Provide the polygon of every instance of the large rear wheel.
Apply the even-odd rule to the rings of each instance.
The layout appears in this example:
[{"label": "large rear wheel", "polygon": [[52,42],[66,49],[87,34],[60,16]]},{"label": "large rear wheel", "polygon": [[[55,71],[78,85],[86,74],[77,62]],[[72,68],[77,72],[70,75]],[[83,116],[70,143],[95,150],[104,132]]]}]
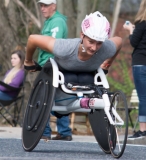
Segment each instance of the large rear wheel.
[{"label": "large rear wheel", "polygon": [[55,90],[55,89],[52,84],[53,78],[53,71],[50,62],[46,62],[48,63],[46,64],[38,75],[34,83],[34,86],[29,99],[28,102],[25,113],[24,118],[23,126],[22,131],[22,142],[24,150],[29,151],[33,150],[38,143],[42,135],[51,112],[54,100]]},{"label": "large rear wheel", "polygon": [[[108,129],[109,135],[108,137],[110,150],[112,155],[116,158],[120,158],[122,155],[125,149],[127,141],[128,129],[128,116],[127,103],[126,98],[123,92],[119,91],[116,91],[113,96],[111,102],[110,111],[113,121],[117,124],[114,126],[110,124],[109,125]],[[113,113],[112,109],[114,109],[118,114],[124,122],[123,125],[120,124],[118,119],[113,115]]]},{"label": "large rear wheel", "polygon": [[107,118],[104,112],[104,110],[101,109],[97,110],[96,110],[92,113],[87,114],[89,115],[89,119],[92,130],[96,140],[97,140],[98,144],[103,151],[104,152],[107,154],[110,154],[111,153],[108,142],[108,123]]}]

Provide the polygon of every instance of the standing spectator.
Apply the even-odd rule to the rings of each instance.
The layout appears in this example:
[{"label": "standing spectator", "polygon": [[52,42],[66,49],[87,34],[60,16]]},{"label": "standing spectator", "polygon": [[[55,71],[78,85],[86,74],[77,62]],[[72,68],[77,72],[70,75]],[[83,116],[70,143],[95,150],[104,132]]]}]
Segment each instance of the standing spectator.
[{"label": "standing spectator", "polygon": [[[13,67],[13,68],[6,72],[5,76],[4,77],[3,82],[13,87],[21,87],[19,86],[23,83],[24,75],[25,77],[25,72],[23,68],[25,67],[23,67],[24,61],[24,55],[23,51],[19,50],[17,50],[13,52],[11,56],[11,63]],[[13,91],[8,89],[1,85],[0,86],[0,100],[11,100],[16,97],[18,93],[16,92],[18,91]]]},{"label": "standing spectator", "polygon": [[133,76],[136,90],[138,95],[139,101],[139,114],[138,121],[139,119],[140,130],[138,131],[133,135],[127,138],[132,140],[135,139],[140,138],[144,136],[146,136],[146,0],[142,0],[140,6],[139,10],[136,16],[134,23],[134,25],[128,21],[128,22],[123,25],[124,29],[128,31],[130,35],[129,36],[130,42],[132,46],[134,49],[132,55],[132,62]]},{"label": "standing spectator", "polygon": [[[44,35],[51,36],[55,38],[67,38],[68,30],[66,22],[66,17],[58,12],[56,9],[56,0],[41,0],[37,2],[40,4],[40,8],[43,16],[46,20],[45,19],[44,25],[42,29],[41,34]],[[71,128],[69,128],[70,120],[69,121],[69,116],[62,116],[61,118],[57,118],[57,126],[58,132],[57,136],[52,138],[54,140],[62,140],[71,141],[72,139],[72,135]],[[53,58],[54,56],[54,55],[50,53],[40,49],[39,54],[38,61],[39,65],[43,66],[50,57]],[[43,134],[42,139],[48,140],[51,139],[51,129],[49,123],[49,119]],[[54,112],[50,112],[53,114],[54,116]]]}]

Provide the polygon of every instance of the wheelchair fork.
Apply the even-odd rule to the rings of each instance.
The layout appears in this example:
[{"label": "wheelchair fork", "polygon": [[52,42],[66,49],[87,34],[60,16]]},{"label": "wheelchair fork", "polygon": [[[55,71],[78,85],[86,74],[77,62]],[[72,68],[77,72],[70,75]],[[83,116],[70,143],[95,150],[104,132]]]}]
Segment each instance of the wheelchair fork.
[{"label": "wheelchair fork", "polygon": [[112,107],[112,111],[111,109],[112,113],[119,122],[114,122],[109,111],[110,111],[110,104],[111,106],[108,95],[107,94],[103,94],[102,97],[105,105],[104,109],[105,113],[107,116],[110,123],[110,124],[115,125],[123,125],[124,123],[124,122],[121,118],[116,111],[114,107]]}]

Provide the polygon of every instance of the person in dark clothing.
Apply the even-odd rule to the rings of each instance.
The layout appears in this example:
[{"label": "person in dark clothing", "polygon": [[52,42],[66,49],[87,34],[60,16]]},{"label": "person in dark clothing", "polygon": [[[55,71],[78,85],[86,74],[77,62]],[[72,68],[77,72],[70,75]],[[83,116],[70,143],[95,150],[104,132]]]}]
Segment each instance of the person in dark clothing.
[{"label": "person in dark clothing", "polygon": [[138,131],[133,135],[127,138],[132,140],[137,138],[141,138],[145,136],[146,136],[146,0],[142,0],[140,6],[139,10],[136,16],[134,23],[134,26],[131,22],[127,21],[123,26],[125,30],[129,31],[129,37],[131,46],[134,48],[132,55],[132,68],[134,81],[136,90],[138,95],[139,101],[139,116],[138,118],[140,126],[140,130]]}]

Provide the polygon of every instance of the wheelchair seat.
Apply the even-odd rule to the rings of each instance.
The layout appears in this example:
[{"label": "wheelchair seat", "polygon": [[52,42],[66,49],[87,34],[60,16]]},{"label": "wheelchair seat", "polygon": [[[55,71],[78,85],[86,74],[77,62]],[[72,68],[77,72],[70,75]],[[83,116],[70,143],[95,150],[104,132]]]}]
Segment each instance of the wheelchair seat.
[{"label": "wheelchair seat", "polygon": [[95,84],[94,83],[94,75],[96,75],[92,72],[63,72],[63,73],[65,80],[65,85],[68,89],[72,90],[76,90],[80,91],[83,90],[92,90],[87,86]]},{"label": "wheelchair seat", "polygon": [[65,79],[65,83],[72,83],[80,85],[83,85],[94,84],[94,78],[95,72],[63,72]]}]

